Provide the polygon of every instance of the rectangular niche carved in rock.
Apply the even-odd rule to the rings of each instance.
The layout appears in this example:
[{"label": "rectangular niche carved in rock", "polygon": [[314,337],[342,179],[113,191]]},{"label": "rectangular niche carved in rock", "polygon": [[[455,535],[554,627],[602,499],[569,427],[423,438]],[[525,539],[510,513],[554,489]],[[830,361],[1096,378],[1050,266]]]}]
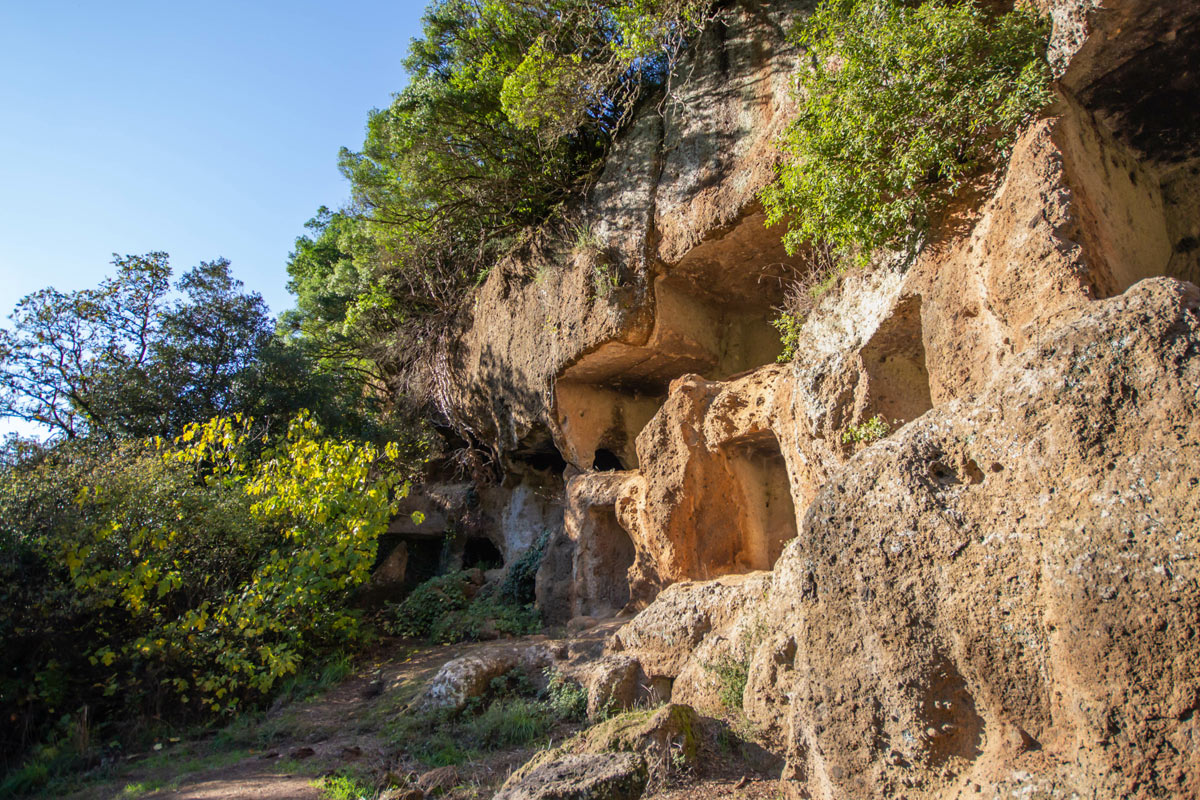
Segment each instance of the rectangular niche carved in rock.
[{"label": "rectangular niche carved in rock", "polygon": [[766,432],[752,439],[742,440],[725,447],[729,467],[741,496],[742,514],[737,523],[741,538],[740,549],[736,557],[735,572],[772,569],[786,543],[797,536],[796,514],[785,461],[778,441],[772,433]]},{"label": "rectangular niche carved in rock", "polygon": [[633,565],[636,553],[634,545],[629,535],[620,524],[613,505],[598,505],[587,509],[588,532],[580,540],[576,563],[576,579],[578,583],[577,613],[600,616],[619,611],[630,601],[629,568]]}]

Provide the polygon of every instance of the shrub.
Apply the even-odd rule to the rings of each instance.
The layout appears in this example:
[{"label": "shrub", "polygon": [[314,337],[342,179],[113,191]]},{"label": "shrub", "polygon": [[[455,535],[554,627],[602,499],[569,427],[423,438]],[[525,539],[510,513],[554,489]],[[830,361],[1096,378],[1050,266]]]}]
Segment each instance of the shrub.
[{"label": "shrub", "polygon": [[540,612],[533,606],[519,606],[503,603],[489,597],[477,597],[463,611],[452,611],[442,616],[429,632],[429,640],[441,643],[449,643],[501,636],[518,636],[536,633],[541,627]]},{"label": "shrub", "polygon": [[483,590],[471,600],[466,596],[471,581],[470,572],[451,573],[433,578],[416,587],[410,595],[394,609],[391,621],[384,626],[390,633],[444,643],[472,640],[498,635],[517,636],[536,632],[541,626],[540,614],[534,606],[503,601],[503,589],[498,598]]},{"label": "shrub", "polygon": [[842,433],[842,443],[868,443],[882,438],[887,435],[891,427],[882,414],[878,414],[873,417],[857,425],[851,424]]},{"label": "shrub", "polygon": [[496,749],[523,745],[540,737],[547,731],[552,722],[551,715],[545,706],[531,699],[518,697],[502,699],[492,703],[478,716],[467,723],[468,735],[482,749]]},{"label": "shrub", "polygon": [[760,616],[748,627],[742,629],[738,642],[714,661],[701,664],[705,670],[714,675],[718,686],[718,696],[723,706],[729,713],[737,715],[742,711],[745,688],[748,682],[750,664],[755,648],[768,636],[768,629],[764,620]]},{"label": "shrub", "polygon": [[1030,9],[992,16],[971,2],[933,0],[917,5],[897,0],[825,0],[797,31],[794,39],[809,52],[811,66],[798,75],[798,113],[779,142],[786,156],[776,181],[762,192],[770,226],[786,220],[785,245],[793,255],[809,242],[828,244],[844,259],[855,253],[860,263],[881,246],[915,253],[931,218],[968,181],[993,167],[1008,154],[1016,131],[1052,98],[1044,52],[1048,26]]},{"label": "shrub", "polygon": [[335,652],[362,635],[357,614],[344,607],[349,592],[369,575],[378,539],[394,510],[394,498],[408,490],[394,449],[325,437],[310,416],[300,415],[282,440],[266,449],[248,440],[250,420],[220,419],[188,427],[177,442],[132,442],[106,453],[68,444],[0,473],[0,567],[7,609],[0,623],[3,715],[16,723],[0,742],[9,753],[26,746],[64,713],[86,725],[151,716],[177,719],[230,712],[268,696],[312,655]]},{"label": "shrub", "polygon": [[469,581],[465,572],[455,572],[432,578],[417,586],[404,601],[395,608],[392,621],[387,627],[392,634],[417,638],[429,638],[441,620],[450,613],[465,609],[469,603],[465,592]]},{"label": "shrub", "polygon": [[364,785],[354,778],[346,775],[332,775],[322,778],[314,784],[320,791],[320,795],[323,800],[369,800],[377,795],[376,791]]},{"label": "shrub", "polygon": [[510,567],[500,590],[500,598],[507,602],[519,604],[529,604],[535,601],[536,576],[549,540],[550,530],[544,530],[532,546],[519,558]]},{"label": "shrub", "polygon": [[544,672],[547,682],[545,702],[550,711],[559,719],[566,721],[578,721],[586,718],[587,708],[587,689],[555,668],[547,668]]}]

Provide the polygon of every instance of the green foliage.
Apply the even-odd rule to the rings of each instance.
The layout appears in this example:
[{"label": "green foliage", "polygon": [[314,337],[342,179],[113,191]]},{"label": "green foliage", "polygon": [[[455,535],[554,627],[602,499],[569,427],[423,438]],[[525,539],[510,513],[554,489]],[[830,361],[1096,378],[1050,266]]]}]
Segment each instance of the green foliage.
[{"label": "green foliage", "polygon": [[793,314],[785,312],[769,323],[778,330],[784,347],[777,360],[780,364],[790,361],[795,357],[799,343],[799,338],[804,320]]},{"label": "green foliage", "polygon": [[541,626],[540,612],[532,605],[516,602],[502,590],[498,597],[482,591],[472,598],[468,596],[473,576],[471,570],[437,576],[416,587],[404,601],[396,607],[386,628],[393,634],[421,638],[440,643],[448,643],[500,636],[518,636],[537,632]]},{"label": "green foliage", "polygon": [[325,800],[369,800],[378,794],[375,790],[362,784],[355,778],[343,775],[332,775],[321,778],[315,785],[320,789],[320,796]]},{"label": "green foliage", "polygon": [[127,442],[110,451],[85,442],[63,444],[5,468],[0,477],[0,565],[6,611],[0,619],[3,715],[21,722],[2,743],[6,752],[18,750],[63,711],[104,722],[119,716],[205,716],[228,713],[266,697],[307,659],[337,650],[362,637],[357,613],[346,609],[347,595],[369,575],[378,541],[407,485],[400,448],[326,437],[311,416],[301,414],[277,442],[252,441],[250,421],[227,417],[188,426],[175,445],[158,440]]},{"label": "green foliage", "polygon": [[544,705],[528,698],[507,698],[490,704],[483,713],[468,722],[468,731],[472,740],[482,749],[499,749],[524,745],[544,735],[552,723],[550,713]]},{"label": "green foliage", "polygon": [[702,663],[703,668],[714,676],[717,682],[719,698],[724,708],[731,714],[740,715],[743,707],[744,693],[748,682],[750,662],[755,649],[768,635],[768,630],[764,621],[760,617],[750,626],[742,630],[739,640],[712,662]]},{"label": "green foliage", "polygon": [[749,663],[747,659],[724,654],[712,662],[704,664],[705,669],[714,675],[718,683],[718,696],[723,707],[731,713],[738,712],[742,709],[744,692],[748,681]]},{"label": "green foliage", "polygon": [[533,698],[534,688],[520,669],[493,679],[485,696],[473,699],[461,712],[437,711],[401,715],[394,718],[389,727],[388,738],[392,745],[403,749],[431,768],[461,763],[486,752],[525,745],[544,736],[554,722],[554,714],[549,707]]},{"label": "green foliage", "polygon": [[931,0],[917,5],[897,0],[825,0],[796,34],[796,41],[807,50],[812,65],[798,75],[798,113],[780,141],[787,158],[775,182],[762,193],[770,224],[787,221],[786,246],[794,254],[809,242],[828,244],[843,258],[855,253],[862,261],[876,248],[885,247],[912,252],[918,247],[931,218],[967,182],[998,163],[1009,152],[1015,132],[1052,99],[1044,54],[1048,25],[1028,9],[993,16],[972,3]]},{"label": "green foliage", "polygon": [[536,633],[541,629],[541,615],[534,605],[519,606],[498,601],[490,597],[481,596],[474,599],[465,609],[448,613],[441,617],[433,627],[428,638],[432,641],[442,643],[479,640],[501,636],[518,636]]},{"label": "green foliage", "polygon": [[559,670],[551,667],[544,671],[547,682],[545,703],[554,716],[564,721],[579,721],[585,719],[587,712],[587,690],[577,682],[571,679]]},{"label": "green foliage", "polygon": [[531,547],[522,554],[509,568],[505,580],[500,589],[499,596],[502,601],[519,605],[535,603],[536,576],[549,541],[550,531],[544,530]]},{"label": "green foliage", "polygon": [[470,603],[466,595],[469,578],[465,572],[455,572],[432,578],[417,586],[395,610],[392,623],[387,627],[392,634],[417,638],[429,638],[443,618],[451,613],[464,610]]},{"label": "green foliage", "polygon": [[56,437],[76,438],[89,435],[110,440],[124,437],[177,436],[188,423],[235,413],[255,413],[263,427],[282,424],[306,404],[321,409],[322,420],[343,427],[363,427],[354,410],[367,404],[346,377],[324,372],[306,353],[275,338],[266,306],[259,294],[244,292],[225,259],[204,263],[184,273],[174,286],[176,297],[171,300],[171,269],[165,252],[114,258],[115,275],[105,279],[95,288],[65,293],[48,288],[22,298],[12,314],[12,330],[0,329],[0,414],[42,424]]},{"label": "green foliage", "polygon": [[537,4],[508,0],[435,0],[425,14],[422,36],[413,41],[405,66],[411,79],[387,107],[370,112],[365,140],[359,150],[342,149],[339,164],[352,186],[352,206],[336,213],[321,209],[297,244],[288,267],[298,308],[283,321],[295,340],[365,376],[372,387],[394,392],[437,347],[451,319],[464,308],[467,295],[507,252],[527,241],[533,229],[559,217],[583,192],[619,127],[639,99],[662,85],[679,53],[708,20],[709,3],[696,0],[551,0]]},{"label": "green foliage", "polygon": [[881,413],[857,425],[851,424],[842,432],[842,443],[869,443],[885,437],[890,432],[890,425]]}]

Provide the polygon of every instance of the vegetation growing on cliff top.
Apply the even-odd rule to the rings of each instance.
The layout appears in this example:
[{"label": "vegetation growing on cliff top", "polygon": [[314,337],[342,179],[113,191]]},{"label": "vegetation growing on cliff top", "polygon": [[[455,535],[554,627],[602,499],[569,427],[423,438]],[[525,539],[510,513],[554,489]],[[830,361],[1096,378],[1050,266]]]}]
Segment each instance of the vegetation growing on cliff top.
[{"label": "vegetation growing on cliff top", "polygon": [[661,84],[688,37],[703,24],[709,3],[692,0],[556,0],[531,4],[509,0],[437,0],[426,13],[423,38],[413,42],[406,65],[411,80],[388,107],[370,112],[366,139],[360,150],[343,149],[339,164],[352,185],[353,205],[334,213],[323,208],[310,225],[312,234],[299,240],[289,268],[299,307],[285,319],[297,335],[329,354],[349,355],[388,388],[430,350],[463,304],[467,292],[516,243],[579,197],[624,118],[647,91]]},{"label": "vegetation growing on cliff top", "polygon": [[769,224],[788,223],[784,241],[791,254],[813,244],[829,247],[843,259],[863,261],[878,247],[914,253],[925,236],[930,220],[968,182],[996,166],[1008,153],[1016,132],[1050,101],[1049,72],[1044,55],[1048,24],[1028,8],[995,15],[970,2],[935,0],[917,4],[893,0],[825,0],[793,36],[807,55],[797,83],[798,113],[780,141],[786,157],[776,181],[762,193]]}]

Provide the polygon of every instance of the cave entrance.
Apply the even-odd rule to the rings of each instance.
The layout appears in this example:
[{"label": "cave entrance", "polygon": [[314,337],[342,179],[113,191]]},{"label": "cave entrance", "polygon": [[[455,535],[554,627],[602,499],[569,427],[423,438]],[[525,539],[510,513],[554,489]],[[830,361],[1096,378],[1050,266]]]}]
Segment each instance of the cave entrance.
[{"label": "cave entrance", "polygon": [[798,535],[796,515],[786,464],[779,443],[773,433],[766,432],[751,439],[741,441],[727,447],[730,468],[741,495],[742,507],[740,552],[736,556],[736,567],[741,571],[772,569],[786,543]]},{"label": "cave entrance", "polygon": [[901,300],[890,314],[881,324],[860,352],[868,378],[869,415],[875,413],[882,414],[889,423],[898,427],[920,416],[933,407],[921,327],[921,297],[911,296]]},{"label": "cave entrance", "polygon": [[588,508],[588,515],[592,532],[591,541],[587,551],[590,592],[590,608],[582,611],[594,615],[605,612],[615,613],[625,607],[630,601],[630,589],[629,570],[634,564],[636,552],[632,539],[619,522],[613,505]]},{"label": "cave entrance", "polygon": [[547,473],[554,476],[561,476],[567,465],[567,461],[553,445],[547,445],[531,452],[516,452],[511,456],[514,461],[522,463],[527,466],[533,471]]},{"label": "cave entrance", "polygon": [[616,471],[620,471],[625,469],[619,456],[611,450],[604,448],[596,449],[592,467],[594,471],[601,471],[605,472]]},{"label": "cave entrance", "polygon": [[502,553],[491,540],[485,537],[473,537],[467,539],[464,544],[462,562],[462,569],[469,569],[478,568],[485,571],[502,566],[504,562]]},{"label": "cave entrance", "polygon": [[380,552],[385,551],[385,538],[387,539],[386,548],[388,553],[402,542],[407,549],[407,557],[406,568],[403,580],[403,586],[406,591],[410,591],[420,584],[440,574],[442,558],[442,540],[440,536],[406,534],[398,535],[391,534],[380,538]]}]

